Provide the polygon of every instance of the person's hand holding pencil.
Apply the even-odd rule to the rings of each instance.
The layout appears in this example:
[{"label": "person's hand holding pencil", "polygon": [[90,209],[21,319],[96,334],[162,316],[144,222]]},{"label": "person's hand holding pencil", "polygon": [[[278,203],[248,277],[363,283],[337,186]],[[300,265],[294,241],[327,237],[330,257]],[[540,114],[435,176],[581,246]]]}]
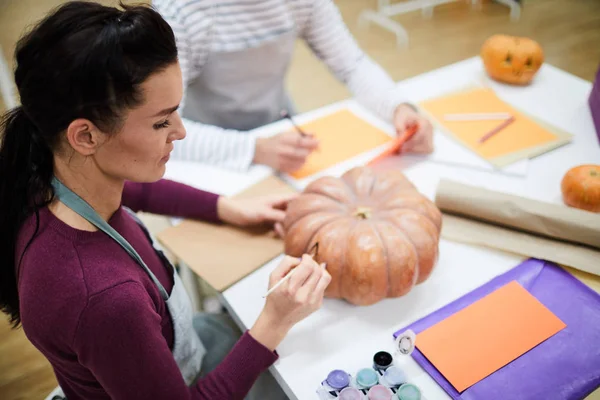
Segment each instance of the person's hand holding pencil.
[{"label": "person's hand holding pencil", "polygon": [[307,132],[297,125],[288,112],[283,110],[280,117],[285,118],[291,122],[293,129],[270,137],[260,138],[256,140],[254,157],[253,162],[257,164],[261,164],[269,166],[278,171],[292,173],[300,169],[305,163],[309,155],[314,151],[318,149],[319,141],[315,138],[313,134]]},{"label": "person's hand holding pencil", "polygon": [[393,123],[399,137],[416,126],[418,130],[402,145],[402,151],[409,153],[421,153],[425,154],[433,152],[433,127],[430,121],[409,104],[405,103],[399,105],[394,112]]},{"label": "person's hand holding pencil", "polygon": [[[270,274],[269,288],[274,288],[266,297],[266,303],[254,326],[250,330],[250,335],[269,349],[274,350],[294,325],[310,315],[321,307],[325,290],[331,281],[331,277],[327,271],[324,264],[319,265],[311,255],[306,254],[299,258],[286,256],[277,268]],[[279,283],[278,288],[273,287]]]}]

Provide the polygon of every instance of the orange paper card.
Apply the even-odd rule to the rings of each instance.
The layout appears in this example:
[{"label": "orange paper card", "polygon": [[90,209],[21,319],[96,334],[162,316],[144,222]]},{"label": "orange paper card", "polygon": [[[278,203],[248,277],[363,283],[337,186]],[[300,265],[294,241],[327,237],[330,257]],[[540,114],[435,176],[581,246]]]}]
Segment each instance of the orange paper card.
[{"label": "orange paper card", "polygon": [[566,327],[564,323],[517,282],[513,281],[417,335],[416,346],[455,388],[459,392],[463,391],[525,353]]},{"label": "orange paper card", "polygon": [[302,179],[326,169],[391,141],[392,137],[383,131],[367,122],[349,110],[344,109],[300,126],[305,132],[313,134],[320,142],[319,150],[312,153],[303,167],[290,176],[298,179]]},{"label": "orange paper card", "polygon": [[[461,143],[482,157],[488,160],[549,143],[559,139],[556,135],[531,120],[500,99],[491,89],[485,88],[481,89],[475,89],[426,101],[420,105]],[[499,125],[502,121],[495,120],[469,121],[445,121],[444,114],[460,114],[463,113],[508,113],[514,116],[515,121],[483,143],[478,143],[479,139]]]}]

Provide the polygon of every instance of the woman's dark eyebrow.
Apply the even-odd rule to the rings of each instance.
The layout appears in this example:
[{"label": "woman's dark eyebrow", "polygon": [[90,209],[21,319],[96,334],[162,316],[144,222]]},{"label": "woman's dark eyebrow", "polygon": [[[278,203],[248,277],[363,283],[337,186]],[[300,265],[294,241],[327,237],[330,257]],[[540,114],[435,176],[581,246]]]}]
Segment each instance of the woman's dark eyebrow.
[{"label": "woman's dark eyebrow", "polygon": [[168,108],[161,111],[152,116],[152,117],[156,117],[170,114],[177,110],[179,107],[179,105],[176,105],[178,106]]}]

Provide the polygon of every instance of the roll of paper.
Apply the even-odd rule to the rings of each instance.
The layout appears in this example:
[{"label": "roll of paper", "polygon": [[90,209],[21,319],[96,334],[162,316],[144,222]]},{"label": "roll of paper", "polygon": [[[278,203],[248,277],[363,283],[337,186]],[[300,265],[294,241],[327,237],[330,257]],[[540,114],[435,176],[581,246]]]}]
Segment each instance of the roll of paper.
[{"label": "roll of paper", "polygon": [[444,214],[442,234],[446,239],[491,247],[531,257],[552,261],[600,276],[600,214],[593,213],[556,204],[547,203],[463,184],[447,180],[441,180],[437,190],[435,202]]}]

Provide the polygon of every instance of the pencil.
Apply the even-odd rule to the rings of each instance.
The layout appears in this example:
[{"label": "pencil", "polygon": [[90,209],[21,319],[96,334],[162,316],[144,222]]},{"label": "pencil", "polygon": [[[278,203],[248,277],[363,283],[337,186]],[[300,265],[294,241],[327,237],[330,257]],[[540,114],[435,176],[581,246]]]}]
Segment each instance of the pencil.
[{"label": "pencil", "polygon": [[368,165],[370,166],[387,157],[398,153],[401,149],[404,143],[414,135],[418,130],[418,125],[415,124],[411,126],[405,131],[403,135],[393,140],[392,144],[383,152],[369,162]]},{"label": "pencil", "polygon": [[509,119],[505,121],[489,132],[487,133],[478,140],[478,143],[482,143],[484,142],[505,128],[509,125],[515,120],[514,117],[510,117]]},{"label": "pencil", "polygon": [[281,112],[281,116],[287,119],[292,123],[295,128],[303,137],[310,136],[310,135],[305,132],[298,126],[290,115],[286,110],[282,110]]}]

